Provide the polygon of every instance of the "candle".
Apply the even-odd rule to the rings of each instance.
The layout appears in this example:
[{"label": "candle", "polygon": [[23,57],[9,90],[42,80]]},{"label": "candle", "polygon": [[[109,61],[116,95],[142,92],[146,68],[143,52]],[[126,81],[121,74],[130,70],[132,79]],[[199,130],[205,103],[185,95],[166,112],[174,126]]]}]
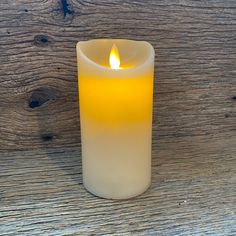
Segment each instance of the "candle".
[{"label": "candle", "polygon": [[151,178],[152,109],[153,93],[154,51],[153,47],[149,43],[142,41],[138,41],[118,39],[99,39],[95,40],[83,41],[77,43],[77,49],[79,92],[80,115],[81,123],[82,159],[83,183],[86,189],[93,194],[104,198],[115,199],[124,199],[133,197],[142,193],[150,186]]}]

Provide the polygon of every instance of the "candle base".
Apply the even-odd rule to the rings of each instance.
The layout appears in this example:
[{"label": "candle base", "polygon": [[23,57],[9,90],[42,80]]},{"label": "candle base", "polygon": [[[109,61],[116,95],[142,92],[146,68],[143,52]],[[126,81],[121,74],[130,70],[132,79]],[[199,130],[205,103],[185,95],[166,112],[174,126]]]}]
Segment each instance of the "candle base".
[{"label": "candle base", "polygon": [[133,198],[138,196],[144,193],[148,190],[151,185],[151,180],[146,186],[142,186],[142,188],[136,189],[131,189],[131,191],[126,190],[128,189],[123,189],[123,191],[120,191],[120,194],[115,194],[117,195],[112,194],[108,189],[107,191],[103,190],[104,191],[95,188],[90,185],[91,184],[86,184],[86,181],[84,181],[83,184],[85,189],[91,194],[97,197],[114,200],[124,200]]},{"label": "candle base", "polygon": [[82,145],[83,184],[88,191],[97,196],[109,199],[125,199],[132,198],[146,191],[150,185],[151,179],[151,130],[150,121],[135,125],[132,124],[120,126],[119,129],[109,129],[104,125],[95,125],[91,122],[87,125],[87,129],[83,129],[83,140],[86,140],[86,145]]}]

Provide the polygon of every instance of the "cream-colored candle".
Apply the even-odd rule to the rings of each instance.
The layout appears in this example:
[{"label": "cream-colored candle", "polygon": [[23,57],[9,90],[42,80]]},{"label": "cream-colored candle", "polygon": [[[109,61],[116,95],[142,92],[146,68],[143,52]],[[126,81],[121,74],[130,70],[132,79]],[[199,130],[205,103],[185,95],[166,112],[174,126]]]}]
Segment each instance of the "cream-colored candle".
[{"label": "cream-colored candle", "polygon": [[98,196],[111,199],[124,199],[133,197],[142,193],[149,187],[151,180],[152,107],[153,93],[154,53],[153,47],[149,43],[142,41],[138,41],[118,39],[98,39],[77,43],[77,49],[80,111],[82,144],[82,158],[83,182],[86,189],[92,193]]}]

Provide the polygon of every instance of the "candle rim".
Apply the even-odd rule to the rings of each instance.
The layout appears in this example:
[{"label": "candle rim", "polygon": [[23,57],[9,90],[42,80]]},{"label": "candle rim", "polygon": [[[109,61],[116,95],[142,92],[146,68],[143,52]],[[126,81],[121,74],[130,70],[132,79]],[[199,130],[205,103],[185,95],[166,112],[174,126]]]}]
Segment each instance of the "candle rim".
[{"label": "candle rim", "polygon": [[[120,73],[130,71],[138,70],[144,67],[149,63],[152,61],[155,56],[155,52],[153,47],[149,42],[141,40],[122,39],[118,38],[106,39],[108,38],[99,38],[97,39],[92,39],[84,41],[81,41],[77,42],[76,47],[76,49],[80,51],[83,58],[89,63],[91,63],[98,68],[104,70],[104,69],[110,71],[108,72]],[[93,41],[100,41],[98,40],[105,41],[114,41],[119,40],[124,41],[128,41],[147,45],[150,51],[149,55],[147,57],[144,61],[144,62],[140,64],[135,67],[131,67],[119,69],[114,69],[97,63],[93,60],[88,57],[81,48],[80,45]]]}]

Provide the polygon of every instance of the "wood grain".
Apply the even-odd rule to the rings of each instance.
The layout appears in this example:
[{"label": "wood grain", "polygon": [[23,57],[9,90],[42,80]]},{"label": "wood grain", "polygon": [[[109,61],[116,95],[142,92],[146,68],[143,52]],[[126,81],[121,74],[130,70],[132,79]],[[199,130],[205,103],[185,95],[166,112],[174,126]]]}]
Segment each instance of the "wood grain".
[{"label": "wood grain", "polygon": [[[236,1],[232,0],[193,1],[177,0],[172,1],[138,0],[27,0],[1,0],[0,5],[0,169],[0,235],[203,235],[236,235],[236,200],[235,196],[236,174]],[[95,38],[125,38],[148,41],[154,46],[156,53],[153,138],[153,185],[144,195],[134,199],[120,202],[99,199],[89,194],[83,189],[81,177],[79,112],[77,101],[77,73],[75,47],[77,41]]]}]

